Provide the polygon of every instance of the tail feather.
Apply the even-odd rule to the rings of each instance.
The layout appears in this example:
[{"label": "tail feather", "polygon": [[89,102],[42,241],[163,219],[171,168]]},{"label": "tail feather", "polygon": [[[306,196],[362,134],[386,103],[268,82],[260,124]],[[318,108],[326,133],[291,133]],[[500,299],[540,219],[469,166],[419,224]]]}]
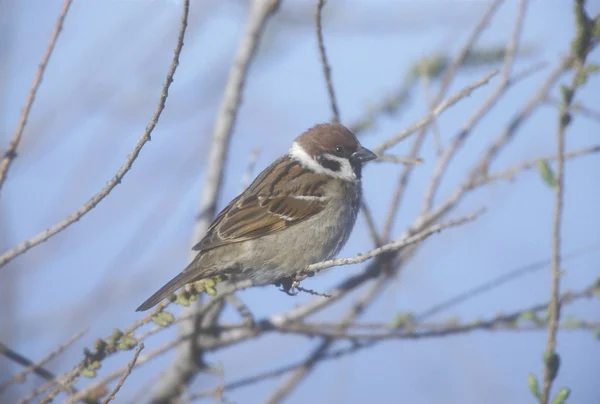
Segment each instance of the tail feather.
[{"label": "tail feather", "polygon": [[205,276],[199,276],[198,271],[188,270],[180,273],[163,286],[136,309],[136,312],[148,310],[156,305],[165,298],[169,296],[178,289],[191,282],[204,278]]}]

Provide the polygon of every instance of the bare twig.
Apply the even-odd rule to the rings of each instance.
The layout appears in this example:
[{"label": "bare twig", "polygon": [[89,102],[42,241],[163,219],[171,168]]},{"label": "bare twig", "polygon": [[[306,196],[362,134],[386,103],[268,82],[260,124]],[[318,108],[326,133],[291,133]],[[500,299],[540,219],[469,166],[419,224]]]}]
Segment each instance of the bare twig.
[{"label": "bare twig", "polygon": [[[475,89],[485,84],[494,76],[498,73],[498,70],[494,70],[482,78],[476,81],[445,101],[439,104],[426,116],[398,134],[385,142],[376,149],[375,153],[380,154],[401,140],[417,130],[421,130],[415,140],[411,149],[410,156],[415,158],[421,146],[427,125],[438,115],[442,112],[470,94]],[[382,235],[382,240],[389,240],[395,218],[399,209],[399,205],[407,185],[409,178],[412,166],[405,166],[400,176],[398,185],[394,193],[384,224]]]},{"label": "bare twig", "polygon": [[[221,335],[221,340],[216,344],[207,344],[207,348],[214,349],[224,348],[234,343],[238,343],[265,332],[284,331],[290,333],[296,333],[305,334],[305,331],[293,329],[293,324],[307,315],[305,311],[285,320],[281,316],[273,317],[273,320],[262,320],[253,325],[242,325],[229,327],[229,331]],[[68,403],[73,403],[88,396],[90,392],[98,389],[121,376],[126,368],[121,368],[94,383],[78,393],[70,399]],[[568,291],[562,294],[561,299],[562,304],[569,304],[584,298],[593,298],[598,290],[599,285],[597,282],[579,291]],[[180,344],[192,335],[181,336],[146,355],[140,357],[136,366],[140,366],[161,355]],[[508,315],[498,316],[492,319],[496,322],[511,322],[523,317],[523,313],[538,312],[547,309],[547,302],[526,308]],[[270,377],[275,377],[287,372],[292,371],[302,366],[302,364],[287,366],[277,371],[268,372],[264,375],[249,379],[254,381]],[[323,354],[321,360],[336,358],[353,352],[343,349],[338,351]],[[247,381],[234,382],[225,386],[224,391],[251,383]],[[380,283],[384,284],[388,281],[386,277],[381,277],[365,297],[373,294],[376,285]],[[479,327],[493,329],[490,324],[486,325],[479,322],[467,325],[472,326],[478,325],[473,330]],[[467,332],[470,330],[456,329],[449,334]],[[353,306],[354,310],[359,307],[361,302],[365,302],[364,297]],[[208,393],[200,393],[195,398],[204,397]],[[370,345],[357,345],[357,349],[365,348]],[[336,328],[339,324],[332,324],[331,327]],[[424,338],[428,335],[421,335],[420,338]],[[228,327],[218,327],[224,330]],[[348,327],[353,326],[349,322]],[[429,335],[434,337],[440,335]],[[368,343],[375,343],[375,340]]]},{"label": "bare twig", "polygon": [[[579,114],[584,117],[586,117],[595,121],[600,122],[600,112],[592,109],[586,106],[579,103],[572,103],[569,108],[570,112]],[[559,107],[563,104],[558,100],[549,96],[547,102],[552,105],[561,108]]]},{"label": "bare twig", "polygon": [[407,105],[411,95],[415,82],[414,76],[409,74],[405,80],[404,80],[397,89],[382,97],[382,99],[374,105],[367,107],[362,117],[349,125],[350,130],[358,136],[359,136],[366,131],[373,128],[376,119],[386,115],[397,115],[401,109]]},{"label": "bare twig", "polygon": [[409,158],[400,156],[392,155],[384,155],[386,154],[378,156],[376,160],[372,160],[375,162],[387,162],[399,164],[422,164],[423,160],[420,158]]},{"label": "bare twig", "polygon": [[[293,374],[273,392],[266,403],[273,404],[278,403],[291,393],[294,388],[301,382],[320,361],[322,357],[333,343],[333,339],[325,338],[317,348],[307,357],[302,364],[295,369]],[[377,281],[362,297],[358,299],[344,315],[340,322],[335,327],[336,330],[343,330],[359,316],[363,313],[385,285],[387,278],[382,276]]]},{"label": "bare twig", "polygon": [[[422,87],[423,93],[424,98],[427,104],[428,110],[431,113],[435,106],[432,99],[430,91],[431,91],[431,78],[426,69],[428,65],[424,62],[421,66],[420,82]],[[437,156],[441,155],[443,148],[438,126],[435,117],[431,122],[432,133],[434,149]]]},{"label": "bare twig", "polygon": [[[439,105],[444,97],[459,68],[463,65],[474,45],[489,23],[489,22],[503,0],[494,0],[488,7],[484,14],[474,29],[459,53],[453,60],[443,75],[439,89],[432,101],[430,105]],[[402,200],[413,170],[414,166],[405,166],[400,174],[397,187],[392,197],[392,201],[384,222],[382,234],[382,239],[389,240],[396,217],[400,209],[400,204]],[[419,128],[419,131],[413,142],[410,150],[409,157],[416,158],[424,141],[428,124],[436,116],[431,116],[431,119]]]},{"label": "bare twig", "polygon": [[[490,173],[485,176],[479,177],[472,182],[472,188],[476,187],[502,179],[513,180],[516,175],[521,172],[535,168],[540,161],[551,161],[559,159],[557,155],[550,155],[523,162],[513,167],[494,173]],[[565,161],[578,157],[598,153],[600,153],[600,145],[593,146],[580,149],[565,153],[564,156]]]},{"label": "bare twig", "polygon": [[[460,324],[453,321],[438,324],[410,323],[406,326],[395,331],[389,331],[389,323],[370,325],[366,328],[388,328],[387,332],[377,333],[369,335],[355,335],[346,333],[336,324],[331,324],[322,329],[310,324],[294,324],[277,326],[277,329],[286,333],[299,334],[311,336],[321,336],[327,339],[349,339],[355,341],[351,348],[344,348],[326,353],[322,353],[317,360],[320,362],[337,358],[372,346],[381,341],[397,339],[412,339],[437,338],[452,335],[458,335],[479,330],[484,331],[533,331],[540,330],[547,322],[542,318],[536,317],[535,313],[543,312],[547,307],[547,302],[530,306],[506,315],[498,315],[488,320],[477,320],[472,322]],[[243,378],[219,387],[222,391],[230,391],[271,378],[279,377],[291,371],[302,372],[307,365],[307,360],[292,364],[256,375]],[[562,304],[570,304],[585,298],[592,298],[599,285],[594,284],[581,290],[565,292],[561,297]],[[598,326],[597,322],[577,321],[573,325],[566,322],[560,326],[567,330],[595,330]],[[189,395],[184,402],[188,402],[213,396],[215,389]],[[290,378],[283,386],[288,390],[293,387]],[[364,328],[359,324],[348,324],[345,328]],[[281,394],[276,398],[281,399],[285,395]],[[294,381],[300,381],[297,376]],[[364,301],[363,297],[360,302]]]},{"label": "bare twig", "polygon": [[363,213],[369,234],[374,243],[377,247],[382,245],[382,242],[379,237],[374,219],[370,209],[367,204],[365,199],[363,195],[363,199],[361,202],[361,212]]},{"label": "bare twig", "polygon": [[229,304],[239,313],[243,320],[244,324],[250,325],[254,324],[254,318],[250,310],[246,304],[234,295],[229,295],[226,299]]},{"label": "bare twig", "polygon": [[[2,394],[11,384],[24,381],[28,373],[32,372],[45,379],[50,381],[56,379],[56,376],[51,372],[42,367],[61,354],[66,349],[85,334],[87,331],[87,327],[72,337],[66,342],[55,349],[46,356],[36,363],[34,363],[26,358],[22,357],[18,360],[14,359],[20,364],[28,367],[21,372],[0,384],[0,394]],[[0,353],[6,354],[5,347],[0,342]]]},{"label": "bare twig", "polygon": [[329,97],[332,114],[331,122],[336,123],[340,123],[340,115],[334,89],[332,81],[331,67],[329,65],[325,47],[322,29],[322,12],[326,2],[326,0],[318,0],[318,2],[315,14],[315,22],[318,45],[321,63]]},{"label": "bare twig", "polygon": [[[446,100],[440,103],[429,113],[424,117],[419,120],[385,141],[381,145],[374,149],[375,154],[381,154],[416,131],[426,126],[436,117],[446,110],[454,105],[459,101],[468,96],[476,89],[488,83],[491,78],[498,74],[498,70],[493,70],[460,91]],[[413,159],[413,157],[408,157]]]},{"label": "bare twig", "polygon": [[[456,323],[451,319],[447,323],[433,324],[410,323],[396,331],[358,332],[350,332],[333,328],[318,328],[303,324],[286,326],[279,330],[285,333],[301,334],[313,337],[321,337],[342,340],[351,340],[356,342],[384,340],[438,338],[451,335],[462,334],[478,330],[501,331],[537,331],[546,330],[547,322],[542,319],[535,323],[517,324],[518,319],[526,313],[532,313],[542,311],[546,308],[547,304],[533,306],[533,309],[520,310],[507,315],[500,315],[484,321],[480,320],[466,323]],[[575,326],[563,325],[562,328],[568,330],[598,330],[598,324],[593,322],[581,321]]]},{"label": "bare twig", "polygon": [[136,143],[132,151],[127,157],[125,162],[117,172],[99,192],[68,217],[33,237],[23,242],[0,256],[0,268],[15,258],[37,245],[48,240],[48,239],[62,231],[79,220],[103,200],[122,180],[129,170],[130,170],[145,144],[151,139],[151,134],[156,126],[165,106],[171,84],[179,62],[179,58],[183,45],[185,33],[187,26],[187,18],[189,10],[189,0],[184,0],[184,11],[181,21],[181,25],[172,61],[167,74],[166,79],[162,87],[158,105],[144,131]]},{"label": "bare twig", "polygon": [[503,148],[512,140],[520,128],[531,116],[535,110],[543,101],[556,82],[563,73],[572,63],[572,58],[568,57],[561,61],[557,67],[553,69],[537,90],[501,131],[494,141],[490,144],[481,157],[468,174],[462,184],[457,187],[446,200],[434,208],[426,215],[419,215],[416,222],[418,227],[437,221],[457,205],[467,193],[477,186],[486,183],[480,179],[487,177],[488,168],[491,163],[498,155]]},{"label": "bare twig", "polygon": [[583,69],[590,43],[589,20],[586,14],[584,6],[585,0],[575,0],[575,11],[577,30],[577,35],[572,46],[575,68],[570,88],[564,87],[562,93],[563,101],[559,111],[559,119],[556,139],[557,147],[555,199],[555,204],[553,218],[552,243],[552,266],[551,297],[548,306],[548,323],[547,340],[544,355],[543,385],[540,398],[540,404],[549,404],[552,385],[559,369],[559,357],[556,351],[556,342],[561,310],[560,293],[561,261],[561,232],[563,209],[564,190],[565,132],[572,119],[569,110],[578,87],[578,76],[584,73]]},{"label": "bare twig", "polygon": [[[475,126],[496,104],[502,96],[511,85],[515,84],[517,80],[511,78],[511,73],[514,61],[515,55],[518,50],[523,23],[527,2],[527,0],[521,0],[520,7],[517,16],[511,39],[506,48],[504,64],[502,70],[502,79],[494,93],[475,112],[455,137],[450,145],[439,158],[428,186],[423,199],[422,213],[426,212],[431,209],[436,193],[440,185],[443,174],[447,171],[448,166]],[[527,77],[527,75],[520,74],[519,79]]]},{"label": "bare twig", "polygon": [[[151,132],[153,131],[164,108],[168,95],[168,91],[179,62],[179,56],[182,50],[189,12],[189,0],[184,0],[182,9],[182,13],[180,29],[172,61],[162,88],[161,94],[157,108],[154,114],[132,152],[128,157],[125,163],[114,178],[107,185],[104,189],[64,222],[59,223],[60,228],[38,243],[55,234],[77,220],[90,210],[106,196],[116,186],[131,167],[145,143],[149,141]],[[69,385],[73,383],[79,376],[81,369],[79,365],[63,378],[64,384]],[[49,402],[59,393],[56,388],[43,398],[40,402]],[[149,315],[146,321],[138,321],[132,326],[134,329],[150,321],[153,316]],[[157,310],[165,307],[168,302],[160,305]]]},{"label": "bare twig", "polygon": [[[231,137],[241,99],[242,92],[251,63],[254,58],[260,39],[265,29],[268,18],[277,10],[280,0],[253,0],[244,33],[240,42],[234,62],[230,70],[227,83],[214,128],[207,165],[203,190],[200,202],[199,217],[194,227],[192,241],[193,245],[204,235],[214,216],[224,174],[224,170]],[[165,374],[153,396],[153,401],[168,401],[180,395],[185,387],[194,377],[202,366],[202,355],[195,343],[195,339],[191,338],[185,343],[178,347],[173,365]],[[180,325],[180,335],[188,335],[198,331],[200,318],[195,317]],[[184,315],[197,310],[197,305],[184,309]],[[189,259],[193,259],[195,254],[191,253]]]},{"label": "bare twig", "polygon": [[479,210],[477,213],[444,223],[434,225],[414,235],[387,244],[363,254],[349,258],[339,258],[325,261],[310,265],[305,271],[301,272],[301,275],[317,273],[324,269],[336,266],[350,265],[364,262],[372,258],[385,253],[398,250],[406,246],[420,242],[433,234],[450,227],[455,227],[474,220],[484,212]]},{"label": "bare twig", "polygon": [[[551,266],[551,259],[545,259],[528,264],[512,270],[466,291],[458,294],[442,302],[436,304],[422,311],[414,316],[414,321],[419,322],[431,317],[459,304],[463,303],[477,296],[490,291],[522,276]],[[593,245],[578,249],[562,256],[562,262],[578,257],[585,253],[589,253],[593,251],[597,251],[600,245]]]},{"label": "bare twig", "polygon": [[19,145],[33,105],[38,90],[41,84],[47,65],[55,47],[59,35],[61,31],[67,14],[72,3],[72,0],[64,0],[59,16],[57,20],[45,51],[40,62],[31,86],[28,97],[21,113],[18,124],[3,158],[0,162],[0,192],[7,177],[7,173],[11,164],[17,155],[17,149]]},{"label": "bare twig", "polygon": [[127,378],[131,373],[138,359],[140,352],[144,349],[144,345],[145,344],[141,343],[136,350],[132,359],[128,364],[126,369],[123,373],[117,384],[107,397],[102,401],[102,404],[107,404],[112,401],[122,386]]}]

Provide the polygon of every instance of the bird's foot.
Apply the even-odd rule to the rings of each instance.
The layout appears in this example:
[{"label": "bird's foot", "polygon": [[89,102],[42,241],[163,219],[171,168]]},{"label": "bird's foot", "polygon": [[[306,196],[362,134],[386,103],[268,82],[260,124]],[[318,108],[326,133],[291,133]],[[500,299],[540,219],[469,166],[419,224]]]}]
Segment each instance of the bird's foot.
[{"label": "bird's foot", "polygon": [[278,280],[280,281],[273,283],[277,287],[281,287],[281,291],[289,295],[290,296],[295,296],[299,293],[296,289],[300,283],[297,281],[293,279],[288,277],[289,278],[285,278]]}]

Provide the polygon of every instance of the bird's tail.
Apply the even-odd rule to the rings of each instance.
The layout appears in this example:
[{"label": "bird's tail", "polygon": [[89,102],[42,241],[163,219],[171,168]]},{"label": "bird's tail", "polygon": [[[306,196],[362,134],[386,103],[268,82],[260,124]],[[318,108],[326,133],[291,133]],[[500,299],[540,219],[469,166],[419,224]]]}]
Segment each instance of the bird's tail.
[{"label": "bird's tail", "polygon": [[153,307],[165,298],[169,296],[178,289],[191,282],[204,278],[206,276],[200,276],[195,270],[185,270],[177,275],[162,287],[137,308],[136,311],[145,311]]}]

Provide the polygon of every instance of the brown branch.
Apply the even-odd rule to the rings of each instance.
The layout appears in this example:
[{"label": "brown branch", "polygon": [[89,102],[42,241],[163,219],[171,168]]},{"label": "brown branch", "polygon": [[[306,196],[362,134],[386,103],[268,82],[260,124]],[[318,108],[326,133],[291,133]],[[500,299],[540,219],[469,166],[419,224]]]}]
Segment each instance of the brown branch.
[{"label": "brown branch", "polygon": [[331,112],[332,110],[332,116],[331,121],[334,123],[340,123],[340,115],[333,85],[332,80],[331,68],[328,61],[322,30],[322,12],[326,2],[326,0],[318,0],[318,2],[315,14],[315,22],[317,39],[321,63],[329,97]]},{"label": "brown branch", "polygon": [[[497,288],[524,275],[543,269],[550,267],[551,263],[551,258],[534,262],[509,271],[491,280],[485,282],[464,292],[458,294],[446,300],[436,304],[422,311],[414,316],[414,320],[419,322],[438,314],[452,307],[465,302],[477,296]],[[575,250],[562,256],[562,262],[581,256],[586,253],[597,251],[600,247],[600,245],[593,245]]]},{"label": "brown branch", "polygon": [[[497,103],[510,87],[518,81],[511,77],[512,69],[516,53],[518,52],[520,37],[524,19],[527,2],[527,0],[521,0],[521,1],[512,35],[510,40],[506,47],[504,64],[502,70],[502,79],[495,91],[471,117],[461,129],[455,137],[450,145],[439,158],[430,182],[423,198],[422,213],[426,212],[431,209],[436,193],[439,188],[442,178],[452,160],[465,142],[475,126]],[[528,76],[521,74],[519,80]],[[535,72],[535,70],[529,70],[529,74]]]},{"label": "brown branch", "polygon": [[585,74],[584,66],[591,40],[590,21],[586,14],[584,6],[585,0],[575,0],[575,11],[577,30],[577,34],[572,46],[575,67],[570,88],[564,87],[562,93],[563,101],[559,111],[559,119],[556,140],[557,147],[555,199],[555,204],[553,218],[552,243],[552,265],[551,298],[547,308],[549,318],[548,322],[547,341],[544,354],[543,384],[540,399],[540,404],[548,404],[550,397],[553,382],[558,373],[560,360],[556,350],[556,343],[561,311],[560,293],[561,261],[561,232],[563,216],[565,165],[565,132],[572,119],[569,110],[578,87],[579,76]]},{"label": "brown branch", "polygon": [[[77,220],[90,210],[106,196],[116,186],[131,167],[145,143],[149,141],[151,132],[153,131],[164,108],[168,95],[168,91],[179,62],[179,56],[182,50],[189,12],[189,0],[184,0],[182,11],[181,24],[172,62],[167,73],[166,79],[163,85],[159,102],[154,114],[132,152],[128,157],[125,163],[114,178],[91,200],[65,221],[55,227],[60,226],[64,226],[52,234],[55,234]],[[76,368],[63,377],[64,384],[68,386],[75,382],[81,373],[83,364],[79,364]],[[45,396],[40,402],[51,402],[60,390],[56,388]],[[134,329],[150,321],[153,315],[149,315],[146,320],[141,320],[135,323],[132,327]],[[159,306],[157,310],[165,307],[169,303],[164,303]],[[71,220],[72,216],[76,218]]]},{"label": "brown branch", "polygon": [[102,401],[102,404],[107,404],[112,401],[122,386],[127,378],[131,373],[138,359],[140,352],[144,349],[144,345],[145,344],[141,343],[136,350],[132,359],[128,364],[126,369],[123,373],[117,384],[107,397]]},{"label": "brown branch", "polygon": [[[423,93],[423,96],[427,104],[428,112],[432,113],[430,112],[435,108],[431,94],[431,78],[427,71],[428,64],[423,62],[420,66],[420,81]],[[431,121],[432,134],[434,150],[436,155],[441,155],[443,151],[443,146],[436,118]]]},{"label": "brown branch", "polygon": [[[364,342],[369,341],[438,338],[481,330],[518,332],[516,331],[545,331],[549,323],[542,320],[536,322],[521,325],[517,323],[521,317],[530,313],[544,311],[549,303],[545,303],[506,315],[499,315],[491,319],[483,321],[475,321],[463,324],[459,323],[453,324],[455,320],[450,320],[446,323],[436,324],[409,324],[398,331],[386,331],[366,333],[362,332],[348,332],[331,328],[319,328],[304,324],[284,326],[278,330],[284,333],[300,334],[312,337],[320,337],[339,340],[350,340],[356,342]],[[566,330],[594,330],[598,329],[599,324],[594,322],[580,321],[576,327],[567,324],[560,327]]]},{"label": "brown branch", "polygon": [[[58,356],[72,344],[83,336],[87,332],[86,328],[72,337],[66,342],[55,349],[46,356],[36,363],[34,363],[16,352],[9,358],[24,366],[28,367],[21,372],[0,384],[0,395],[12,384],[25,381],[25,379],[28,373],[32,372],[45,379],[50,381],[56,379],[56,376],[51,372],[42,367]],[[6,356],[7,348],[0,342],[0,353],[2,353]]]},{"label": "brown branch", "polygon": [[354,257],[333,259],[310,265],[306,270],[301,272],[302,275],[307,274],[315,274],[324,269],[336,266],[350,265],[364,262],[382,254],[398,250],[402,248],[422,241],[433,234],[437,233],[447,228],[458,226],[476,219],[484,212],[480,211],[477,213],[444,223],[434,225],[414,235],[406,237],[394,242],[388,243],[380,247]]},{"label": "brown branch", "polygon": [[184,10],[181,22],[181,26],[174,51],[174,55],[161,91],[158,105],[144,131],[136,143],[133,149],[122,166],[103,188],[71,215],[42,232],[18,245],[0,256],[0,268],[4,266],[13,259],[26,252],[30,249],[54,236],[79,220],[110,194],[113,189],[117,186],[132,167],[145,144],[150,141],[152,132],[156,126],[165,106],[171,84],[179,62],[179,58],[183,45],[185,33],[187,26],[188,9],[189,0],[184,0]]},{"label": "brown branch", "polygon": [[[292,391],[311,371],[320,361],[322,357],[333,343],[332,339],[326,338],[308,357],[302,364],[295,369],[293,374],[277,389],[271,395],[266,403],[272,404],[280,402],[288,396]],[[378,295],[381,290],[387,283],[387,278],[382,276],[377,281],[366,293],[353,304],[351,308],[344,316],[340,322],[336,325],[335,329],[343,330],[365,311],[370,304]]]},{"label": "brown branch", "polygon": [[379,247],[383,244],[379,237],[376,226],[374,218],[369,207],[366,202],[364,195],[361,202],[361,211],[365,220],[368,231],[371,238],[374,242],[375,246]]},{"label": "brown branch", "polygon": [[63,26],[67,14],[72,3],[72,0],[64,0],[59,16],[57,20],[45,51],[39,64],[36,75],[33,80],[26,102],[22,110],[17,126],[2,160],[0,162],[0,192],[6,180],[8,171],[17,154],[17,149],[19,145],[39,88],[41,84],[47,65],[55,47],[58,38]]},{"label": "brown branch", "polygon": [[[221,188],[230,141],[242,96],[242,92],[251,63],[254,58],[261,37],[265,29],[268,19],[278,8],[280,0],[253,0],[243,36],[240,42],[234,62],[230,70],[227,83],[214,128],[207,165],[203,190],[200,202],[199,217],[194,227],[192,241],[193,245],[204,235],[216,213],[217,203]],[[158,402],[171,400],[181,394],[187,384],[195,377],[202,366],[202,356],[194,337],[178,347],[175,360],[170,368],[165,374],[153,396],[153,400]],[[201,318],[194,317],[180,325],[180,335],[188,335],[197,332]],[[184,309],[184,315],[193,312],[198,309],[199,303]],[[190,255],[190,261],[196,255],[193,251]]]},{"label": "brown branch", "polygon": [[409,158],[401,156],[392,155],[388,155],[384,154],[385,155],[379,155],[376,160],[373,160],[373,162],[382,163],[386,162],[400,164],[422,164],[424,159],[418,158]]},{"label": "brown branch", "polygon": [[[579,103],[574,103],[569,106],[569,110],[570,112],[579,114],[584,117],[591,119],[595,121],[600,122],[600,112],[592,109],[586,106]],[[559,107],[563,104],[558,100],[552,97],[548,97],[547,103],[556,107]]]},{"label": "brown branch", "polygon": [[[296,330],[289,329],[289,325],[302,319],[304,315],[300,314],[295,318],[288,318],[284,321],[281,316],[273,320],[262,320],[253,325],[242,324],[229,327],[223,326],[215,328],[221,330],[228,330],[220,338],[220,342],[207,344],[206,348],[215,349],[224,348],[236,343],[244,342],[247,338],[258,336],[266,332],[286,331],[296,334]],[[95,391],[121,376],[126,368],[121,368],[111,373],[102,379],[97,381],[78,393],[69,400],[70,404],[89,396],[90,392]],[[600,283],[595,283],[579,291],[566,291],[561,297],[562,304],[569,304],[584,298],[593,298],[598,292]],[[193,335],[178,337],[148,354],[139,358],[136,366],[140,366],[165,353]],[[523,313],[544,311],[547,307],[547,302],[529,307],[501,317],[502,321],[508,322],[521,318]],[[365,344],[358,344],[350,351],[346,349],[323,354],[321,360],[333,359],[354,352],[358,349],[364,349],[377,341],[372,341]],[[268,372],[264,377],[274,377],[301,367],[304,362],[285,367],[284,370]],[[377,280],[385,285],[388,281],[386,277],[382,277]],[[451,333],[461,333],[468,332],[468,330],[455,330]],[[477,324],[476,328],[485,326],[480,321],[469,326]],[[198,397],[205,397],[208,393],[201,393]],[[360,307],[359,301],[353,308]],[[337,324],[333,324],[329,327],[337,327]],[[223,390],[229,390],[228,384]],[[565,328],[574,328],[568,326],[564,324]],[[351,322],[346,327],[352,327]],[[239,387],[249,383],[242,383]],[[140,336],[137,340],[143,340]],[[499,317],[494,320],[500,321]],[[427,337],[424,334],[421,338]],[[372,288],[370,293],[374,293]],[[231,384],[236,385],[236,381]]]},{"label": "brown branch", "polygon": [[[332,302],[327,299],[318,299],[283,314],[274,315],[269,319],[264,319],[258,322],[263,330],[277,328],[278,326],[300,320],[326,305]],[[364,271],[364,272],[346,280],[331,292],[333,294],[332,299],[337,300],[346,293],[372,277],[373,271],[379,264],[375,263]],[[226,335],[222,335],[222,340],[223,346],[227,346],[234,342],[240,342],[245,339],[256,335],[256,330],[249,334],[245,335],[240,335],[240,330],[232,330],[230,334]],[[157,332],[162,328],[158,328],[141,335],[136,339],[141,340]],[[176,319],[173,324],[186,320],[192,316],[186,316]],[[215,350],[215,344],[210,347]],[[133,330],[132,326],[127,330]],[[138,327],[142,324],[135,324]],[[513,175],[518,174],[515,171]],[[193,317],[198,314],[192,314]]]},{"label": "brown branch", "polygon": [[[445,101],[440,103],[426,116],[398,134],[385,142],[375,150],[375,154],[380,154],[401,140],[419,129],[420,131],[412,146],[410,154],[410,158],[415,158],[421,146],[425,133],[425,128],[436,116],[462,99],[470,95],[473,90],[487,83],[498,71],[494,70],[482,78],[476,81]],[[384,228],[382,232],[382,239],[387,240],[389,239],[396,215],[399,209],[399,205],[409,180],[412,166],[405,166],[400,176],[399,182],[394,193],[384,224]]]},{"label": "brown branch", "polygon": [[[444,97],[459,68],[463,65],[474,45],[485,29],[503,0],[494,0],[489,6],[474,29],[459,53],[446,70],[442,78],[439,89],[431,103],[433,105],[439,105]],[[392,197],[392,201],[385,219],[382,237],[385,241],[389,240],[396,217],[400,209],[400,204],[402,200],[413,170],[414,166],[405,166],[400,174],[397,187]],[[424,141],[427,130],[428,122],[420,128],[418,133],[412,144],[409,157],[416,158]]]},{"label": "brown branch", "polygon": [[[557,155],[550,155],[548,156],[542,157],[523,162],[513,167],[495,173],[491,173],[476,179],[472,182],[472,187],[474,188],[502,179],[513,180],[516,175],[521,172],[535,168],[540,161],[551,161],[559,159]],[[600,153],[600,145],[597,145],[588,147],[564,153],[564,159],[569,160],[578,157],[598,153]]]},{"label": "brown branch", "polygon": [[[425,127],[436,117],[446,110],[454,105],[459,101],[471,95],[474,90],[488,83],[490,79],[497,75],[499,71],[495,69],[467,86],[457,93],[450,97],[446,100],[439,103],[437,105],[433,110],[422,118],[385,141],[381,145],[374,149],[375,154],[381,154],[418,130]],[[417,157],[409,157],[406,159],[417,160]]]},{"label": "brown branch", "polygon": [[[328,330],[321,330],[310,324],[294,326],[280,326],[289,333],[313,336],[322,336],[326,338],[348,339],[355,340],[351,348],[343,348],[325,353],[318,360],[325,361],[338,358],[372,346],[375,344],[386,340],[399,339],[415,339],[430,338],[463,334],[479,330],[484,331],[503,331],[514,332],[539,330],[545,323],[543,319],[536,317],[534,313],[542,313],[547,307],[547,302],[519,310],[507,315],[499,315],[487,321],[476,321],[465,324],[456,324],[452,321],[440,324],[408,323],[404,328],[391,332],[375,334],[368,336],[361,342],[361,335],[351,337],[347,334],[342,334],[337,328],[337,324],[330,324]],[[267,379],[279,377],[284,374],[302,369],[306,364],[306,360],[254,375],[242,378],[218,387],[222,391],[232,391]],[[599,288],[597,283],[579,291],[564,293],[561,298],[563,304],[570,304],[585,298],[592,298]],[[594,330],[598,328],[598,323],[582,321],[577,321],[571,325],[568,321],[560,326],[567,330]],[[189,395],[184,401],[186,403],[214,396],[216,389],[212,389]],[[389,323],[362,326],[362,324],[348,324],[346,328],[389,328]],[[516,324],[517,320],[526,324]],[[418,331],[418,327],[426,329]]]},{"label": "brown branch", "polygon": [[502,130],[496,138],[483,153],[483,155],[466,176],[465,180],[447,197],[445,201],[435,207],[426,215],[421,214],[416,220],[413,226],[421,228],[422,226],[435,222],[453,209],[465,196],[468,192],[486,182],[481,180],[487,178],[488,167],[498,155],[503,148],[513,139],[519,129],[531,116],[536,109],[541,104],[562,74],[572,63],[572,58],[564,58],[555,69],[553,69],[538,89]]}]

